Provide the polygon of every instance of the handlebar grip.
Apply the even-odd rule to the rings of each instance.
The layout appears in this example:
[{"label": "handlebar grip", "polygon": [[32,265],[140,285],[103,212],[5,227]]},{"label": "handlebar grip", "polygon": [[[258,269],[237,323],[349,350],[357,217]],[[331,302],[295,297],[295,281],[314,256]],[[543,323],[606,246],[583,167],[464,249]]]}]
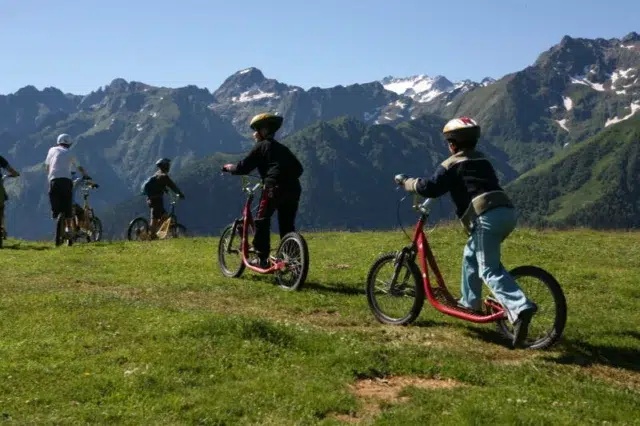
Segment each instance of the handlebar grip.
[{"label": "handlebar grip", "polygon": [[408,176],[404,174],[398,174],[394,176],[394,180],[397,185],[403,185],[408,178]]}]

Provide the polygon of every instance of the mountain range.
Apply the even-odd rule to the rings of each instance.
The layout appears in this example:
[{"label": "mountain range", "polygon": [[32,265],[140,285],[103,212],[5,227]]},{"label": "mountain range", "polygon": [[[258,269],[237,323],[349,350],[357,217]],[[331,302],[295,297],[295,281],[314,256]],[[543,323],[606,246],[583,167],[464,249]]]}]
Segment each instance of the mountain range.
[{"label": "mountain range", "polygon": [[[395,193],[389,179],[397,172],[427,174],[447,156],[440,132],[443,123],[454,116],[469,115],[480,121],[483,129],[482,148],[490,154],[508,190],[522,209],[522,219],[531,224],[558,226],[630,227],[638,225],[627,213],[612,222],[589,213],[594,206],[622,197],[624,206],[638,205],[637,179],[616,176],[604,182],[593,176],[581,182],[591,189],[597,180],[600,190],[590,192],[592,204],[579,201],[587,194],[563,168],[570,164],[584,164],[588,155],[629,158],[620,167],[635,168],[638,120],[640,105],[640,35],[632,33],[620,39],[580,39],[567,36],[540,56],[529,67],[494,80],[452,82],[442,76],[385,77],[378,81],[328,88],[292,86],[267,77],[257,68],[242,69],[226,79],[214,92],[199,87],[165,88],[117,79],[85,96],[66,94],[52,87],[39,90],[30,86],[0,97],[0,153],[24,173],[22,177],[7,184],[11,199],[6,215],[10,234],[28,238],[48,238],[52,231],[42,162],[58,133],[69,133],[77,139],[74,150],[101,187],[92,199],[115,236],[141,207],[139,185],[153,170],[157,157],[171,157],[174,161],[172,173],[189,198],[181,208],[185,224],[199,233],[214,233],[239,210],[238,182],[220,177],[216,168],[223,159],[236,159],[251,146],[248,119],[258,112],[273,111],[286,117],[280,137],[299,155],[306,169],[303,179],[304,194],[299,217],[303,227],[361,229],[394,226]],[[443,204],[442,216],[450,215],[449,202]],[[593,161],[593,168],[600,169],[603,163]]]}]

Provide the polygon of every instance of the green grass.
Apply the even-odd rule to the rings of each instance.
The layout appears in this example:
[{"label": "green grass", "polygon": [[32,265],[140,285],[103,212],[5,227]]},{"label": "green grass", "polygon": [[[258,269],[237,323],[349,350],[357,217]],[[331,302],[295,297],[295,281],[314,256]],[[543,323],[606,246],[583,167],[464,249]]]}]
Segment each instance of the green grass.
[{"label": "green grass", "polygon": [[[201,238],[145,243],[124,242],[56,248],[51,244],[8,240],[0,255],[3,294],[0,304],[0,416],[15,424],[337,424],[346,419],[363,424],[640,424],[640,233],[546,232],[519,230],[503,244],[506,265],[533,263],[550,270],[563,285],[568,301],[569,318],[563,343],[549,351],[509,350],[491,326],[474,325],[441,315],[427,304],[417,323],[406,328],[379,325],[369,312],[362,288],[370,264],[382,252],[402,247],[402,233],[307,233],[312,263],[307,285],[301,292],[285,292],[273,284],[274,279],[246,272],[242,279],[223,279],[214,257],[218,240]],[[361,379],[402,376],[451,380],[460,385],[447,388],[406,387],[397,398],[389,401],[360,398],[349,387]],[[463,238],[458,228],[442,227],[432,233],[433,248],[446,278],[457,291]]]}]

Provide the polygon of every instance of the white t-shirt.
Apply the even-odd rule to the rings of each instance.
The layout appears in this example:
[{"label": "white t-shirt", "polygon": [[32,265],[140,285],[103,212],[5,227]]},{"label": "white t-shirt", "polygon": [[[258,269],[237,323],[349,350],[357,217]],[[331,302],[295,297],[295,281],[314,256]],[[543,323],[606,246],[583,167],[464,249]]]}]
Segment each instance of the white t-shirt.
[{"label": "white t-shirt", "polygon": [[48,181],[58,178],[67,178],[71,179],[72,175],[71,174],[73,166],[78,167],[78,163],[76,157],[71,153],[69,148],[66,148],[60,145],[58,145],[49,149],[45,162],[49,167]]}]

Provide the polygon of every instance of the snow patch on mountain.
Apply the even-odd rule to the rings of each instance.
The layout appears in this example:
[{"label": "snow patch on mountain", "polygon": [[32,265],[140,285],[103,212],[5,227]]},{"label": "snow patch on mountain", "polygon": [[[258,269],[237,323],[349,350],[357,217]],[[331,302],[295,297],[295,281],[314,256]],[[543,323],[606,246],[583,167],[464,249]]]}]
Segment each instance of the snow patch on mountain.
[{"label": "snow patch on mountain", "polygon": [[481,85],[485,87],[496,82],[496,80],[490,77],[486,77],[481,81]]},{"label": "snow patch on mountain", "polygon": [[598,91],[603,91],[605,90],[603,84],[599,83],[594,83],[590,81],[583,75],[578,75],[570,77],[571,81],[571,83],[576,84],[580,84],[588,86]]},{"label": "snow patch on mountain", "polygon": [[573,108],[573,103],[570,97],[563,97],[563,103],[566,110],[569,111]]},{"label": "snow patch on mountain", "polygon": [[609,126],[628,119],[632,117],[635,113],[636,111],[640,110],[640,101],[635,101],[637,102],[632,102],[630,106],[631,112],[627,115],[621,118],[615,117],[607,120],[605,124],[605,128]]},{"label": "snow patch on mountain", "polygon": [[569,130],[567,126],[566,127],[567,119],[563,119],[561,120],[553,120],[562,127],[565,131],[569,132]]},{"label": "snow patch on mountain", "polygon": [[415,101],[419,103],[427,103],[445,94],[457,91],[462,93],[466,92],[472,88],[492,84],[495,80],[488,78],[483,79],[481,84],[466,80],[454,83],[442,76],[431,77],[423,74],[404,78],[387,77],[379,81],[385,89],[394,92],[399,95],[410,97]]},{"label": "snow patch on mountain", "polygon": [[612,73],[611,77],[612,85],[612,89],[615,84],[617,80],[621,78],[626,79],[634,76],[629,74],[636,69],[632,68],[629,68],[625,70],[617,70]]},{"label": "snow patch on mountain", "polygon": [[241,103],[246,102],[250,102],[262,99],[269,98],[277,99],[280,97],[276,93],[270,92],[265,92],[255,87],[247,91],[243,92],[238,96],[231,97],[231,102],[239,102]]},{"label": "snow patch on mountain", "polygon": [[394,104],[392,104],[403,109],[408,105],[406,103],[401,101],[402,100],[396,100]]}]

